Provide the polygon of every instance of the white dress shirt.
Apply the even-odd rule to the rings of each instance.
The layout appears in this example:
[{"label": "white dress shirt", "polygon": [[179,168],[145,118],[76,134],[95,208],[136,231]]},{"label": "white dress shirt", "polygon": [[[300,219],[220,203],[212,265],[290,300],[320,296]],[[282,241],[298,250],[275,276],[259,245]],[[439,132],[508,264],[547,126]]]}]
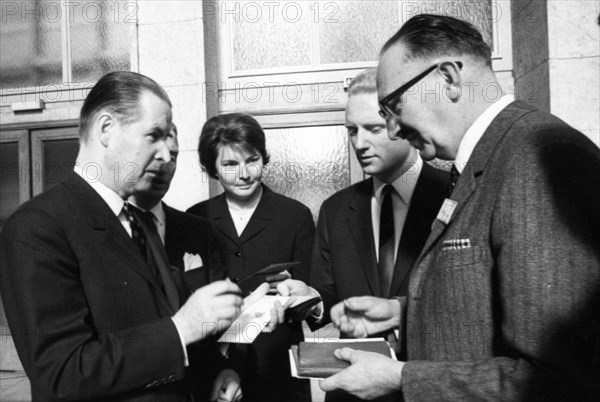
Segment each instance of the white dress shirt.
[{"label": "white dress shirt", "polygon": [[[394,260],[396,258],[401,237],[409,206],[419,177],[424,163],[419,155],[413,167],[398,178],[391,184],[395,191],[392,191],[392,198],[394,218]],[[371,199],[371,208],[372,224],[377,260],[379,260],[379,244],[380,220],[382,201],[382,189],[387,184],[374,176],[373,179],[373,195]]]},{"label": "white dress shirt", "polygon": [[515,100],[513,95],[503,95],[498,101],[491,105],[474,121],[465,134],[460,142],[454,164],[459,173],[461,174],[475,147],[491,123],[498,114],[511,103]]}]

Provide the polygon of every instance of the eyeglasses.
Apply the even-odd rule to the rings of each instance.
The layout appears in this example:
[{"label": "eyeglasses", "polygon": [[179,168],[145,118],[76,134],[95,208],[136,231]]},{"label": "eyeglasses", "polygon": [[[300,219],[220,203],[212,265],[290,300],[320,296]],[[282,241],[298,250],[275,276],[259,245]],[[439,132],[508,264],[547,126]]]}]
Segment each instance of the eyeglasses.
[{"label": "eyeglasses", "polygon": [[[400,109],[398,99],[409,89],[421,80],[440,65],[442,63],[437,63],[424,71],[389,94],[378,102],[380,107],[379,113],[381,117],[388,121],[398,117],[395,110]],[[462,68],[462,62],[456,60],[455,62],[461,70]]]}]

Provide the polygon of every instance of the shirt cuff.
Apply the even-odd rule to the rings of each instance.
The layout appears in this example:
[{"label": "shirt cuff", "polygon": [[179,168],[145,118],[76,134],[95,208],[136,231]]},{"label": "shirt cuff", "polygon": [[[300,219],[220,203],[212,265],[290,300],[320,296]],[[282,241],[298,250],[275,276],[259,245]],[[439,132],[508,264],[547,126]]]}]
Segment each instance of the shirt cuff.
[{"label": "shirt cuff", "polygon": [[[320,303],[315,306],[312,310],[310,317],[318,324],[319,323],[323,320],[324,312],[324,304],[322,300]],[[320,295],[314,288],[310,287],[311,292],[312,291],[313,295],[317,297],[321,297]]]},{"label": "shirt cuff", "polygon": [[189,361],[187,351],[187,347],[183,338],[181,332],[177,326],[174,320],[172,320],[177,330],[180,340],[182,346],[184,362],[184,367],[189,367]]}]

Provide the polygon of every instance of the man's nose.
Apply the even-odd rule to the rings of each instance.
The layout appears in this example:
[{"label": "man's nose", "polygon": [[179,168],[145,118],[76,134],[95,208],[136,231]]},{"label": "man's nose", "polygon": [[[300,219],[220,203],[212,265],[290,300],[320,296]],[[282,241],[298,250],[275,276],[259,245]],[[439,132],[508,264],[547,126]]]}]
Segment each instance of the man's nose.
[{"label": "man's nose", "polygon": [[356,136],[355,145],[355,146],[357,150],[363,150],[369,147],[368,142],[366,138],[366,134],[364,129],[360,128],[358,128]]},{"label": "man's nose", "polygon": [[157,160],[158,159],[161,160],[167,163],[171,161],[171,153],[166,141],[162,140],[158,142],[158,149],[155,156]]}]

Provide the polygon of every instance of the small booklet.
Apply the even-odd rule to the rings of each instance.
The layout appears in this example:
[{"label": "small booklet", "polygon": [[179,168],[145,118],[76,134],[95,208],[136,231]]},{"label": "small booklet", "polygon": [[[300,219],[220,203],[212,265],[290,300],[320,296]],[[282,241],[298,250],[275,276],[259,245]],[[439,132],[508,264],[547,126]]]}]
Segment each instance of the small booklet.
[{"label": "small booklet", "polygon": [[343,339],[320,342],[300,342],[299,345],[292,345],[289,353],[292,377],[299,378],[323,379],[331,376],[350,366],[350,362],[336,358],[334,354],[335,350],[345,347],[370,352],[378,353],[396,360],[395,354],[388,343],[382,338],[369,338],[367,339]]},{"label": "small booklet", "polygon": [[218,340],[218,342],[233,343],[252,343],[258,336],[269,322],[271,317],[270,312],[274,305],[275,301],[279,301],[283,305],[292,297],[296,299],[292,305],[286,310],[286,317],[288,317],[288,312],[291,311],[298,315],[307,314],[306,311],[319,302],[322,298],[311,296],[294,296],[289,297],[265,295],[250,306],[244,308],[240,315],[229,327]]}]

